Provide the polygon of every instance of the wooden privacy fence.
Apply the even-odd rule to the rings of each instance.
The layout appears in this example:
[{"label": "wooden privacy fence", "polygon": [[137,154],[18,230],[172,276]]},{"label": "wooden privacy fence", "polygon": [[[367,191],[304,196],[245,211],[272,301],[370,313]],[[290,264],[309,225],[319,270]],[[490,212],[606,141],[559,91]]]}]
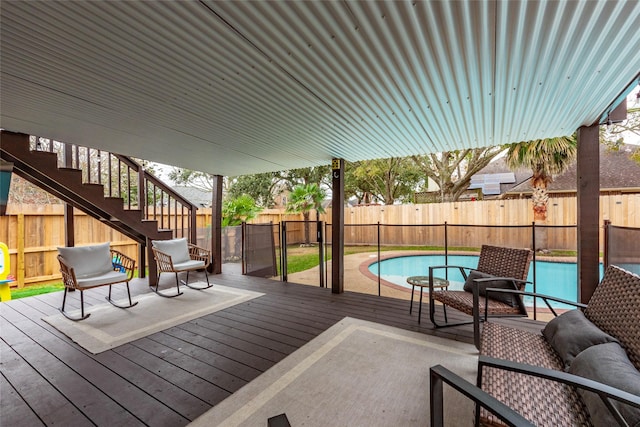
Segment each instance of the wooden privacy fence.
[{"label": "wooden privacy fence", "polygon": [[[517,247],[528,247],[531,243],[532,205],[529,199],[406,205],[354,207],[345,209],[345,245],[359,244],[376,245],[379,222],[381,245],[425,245],[442,246],[444,241],[444,225],[446,221],[449,246],[477,247],[486,242]],[[0,217],[0,240],[9,246],[11,274],[15,276],[19,286],[60,280],[59,267],[56,259],[57,247],[65,245],[64,210],[62,205],[9,205],[6,216]],[[550,198],[548,225],[559,226],[547,234],[549,248],[576,250],[576,197]],[[135,242],[97,220],[75,211],[75,245],[109,242],[128,256],[137,258],[137,246]],[[601,196],[600,201],[600,224],[606,219],[616,226],[640,228],[640,193],[627,195]],[[287,214],[282,210],[265,210],[250,223],[275,223],[303,220],[301,214]],[[198,209],[196,217],[199,244],[210,245],[211,209]],[[302,223],[292,223],[287,229],[287,243],[300,243],[304,241],[304,227]],[[320,215],[320,220],[330,223],[331,209]],[[315,241],[315,225],[310,236]],[[325,233],[325,240],[330,242],[330,233]],[[494,227],[515,225],[528,227]],[[279,242],[279,236],[274,234],[274,241]],[[315,219],[315,213],[310,216]]]}]

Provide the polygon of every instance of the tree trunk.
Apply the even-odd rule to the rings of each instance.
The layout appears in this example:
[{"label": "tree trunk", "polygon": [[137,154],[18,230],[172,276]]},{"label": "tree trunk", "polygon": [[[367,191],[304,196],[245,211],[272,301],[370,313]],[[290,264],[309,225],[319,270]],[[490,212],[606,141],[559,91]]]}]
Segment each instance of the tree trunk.
[{"label": "tree trunk", "polygon": [[305,244],[309,244],[310,242],[310,237],[309,216],[309,211],[305,211],[307,212],[303,212],[304,228],[305,228],[304,233]]},{"label": "tree trunk", "polygon": [[547,218],[548,196],[546,180],[542,177],[534,177],[533,186],[533,192],[532,199],[534,215],[534,221],[537,226],[535,230],[535,246],[534,250],[538,251],[548,249],[548,230],[545,226],[547,222]]}]

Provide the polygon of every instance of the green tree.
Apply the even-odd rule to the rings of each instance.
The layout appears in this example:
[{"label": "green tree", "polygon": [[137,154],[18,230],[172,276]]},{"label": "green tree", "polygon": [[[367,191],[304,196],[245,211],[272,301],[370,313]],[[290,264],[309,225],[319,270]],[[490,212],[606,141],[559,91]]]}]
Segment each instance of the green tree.
[{"label": "green tree", "polygon": [[229,189],[227,195],[230,198],[236,198],[244,194],[248,194],[255,200],[257,205],[266,208],[271,208],[274,204],[275,191],[280,180],[279,173],[266,173],[238,176],[229,179]]},{"label": "green tree", "polygon": [[409,157],[395,158],[379,159],[359,162],[345,174],[352,181],[350,185],[345,184],[349,191],[361,200],[366,200],[369,195],[374,200],[390,205],[397,201],[404,202],[411,202],[421,180],[421,174]]},{"label": "green tree", "polygon": [[285,185],[288,190],[291,190],[298,185],[304,185],[315,184],[319,187],[326,186],[331,186],[330,169],[330,165],[322,166],[295,169],[279,172],[279,180]]},{"label": "green tree", "polygon": [[470,184],[471,177],[490,163],[490,161],[504,150],[504,146],[493,146],[493,147],[448,151],[421,156],[412,156],[412,159],[426,177],[432,179],[439,187],[441,202],[457,201],[461,195],[465,192]]},{"label": "green tree", "polygon": [[[623,144],[640,140],[640,88],[635,106],[628,107],[627,114],[627,119],[621,123],[614,123],[610,125],[606,125],[600,126],[600,141],[604,144],[611,150],[618,151]],[[640,164],[640,146],[631,151],[630,158]]]},{"label": "green tree", "polygon": [[213,175],[208,173],[181,168],[173,167],[168,174],[169,179],[178,185],[190,186],[200,190],[209,192],[213,190],[214,183],[213,182]]},{"label": "green tree", "polygon": [[544,223],[547,218],[548,195],[547,190],[548,184],[552,182],[553,176],[565,171],[575,158],[577,151],[577,142],[575,136],[564,136],[510,144],[505,159],[508,166],[513,170],[522,167],[530,168],[533,174],[531,180],[533,192],[532,197],[535,223]]},{"label": "green tree", "polygon": [[245,194],[236,198],[225,201],[222,208],[222,227],[239,225],[254,218],[261,210],[261,208],[257,206],[255,200],[249,195]]},{"label": "green tree", "polygon": [[305,224],[305,244],[310,242],[309,222],[310,210],[316,210],[317,214],[325,212],[322,203],[326,196],[326,192],[321,187],[314,183],[295,186],[289,196],[286,211],[292,213],[302,213]]}]

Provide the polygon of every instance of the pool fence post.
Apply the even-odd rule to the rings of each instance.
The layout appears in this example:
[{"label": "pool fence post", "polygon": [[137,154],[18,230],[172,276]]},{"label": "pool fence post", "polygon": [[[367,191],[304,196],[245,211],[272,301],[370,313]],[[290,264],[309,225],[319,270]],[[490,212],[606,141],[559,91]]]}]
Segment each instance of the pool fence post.
[{"label": "pool fence post", "polygon": [[[536,271],[536,241],[535,237],[536,233],[536,225],[535,221],[532,221],[532,237],[533,259],[532,258],[533,266],[533,292],[535,293],[537,292]],[[537,298],[533,298],[533,314],[534,320],[537,320]]]},{"label": "pool fence post", "polygon": [[380,236],[381,236],[380,229],[380,221],[378,221],[377,224],[377,255],[378,263],[377,261],[378,273],[378,296],[381,296],[381,264],[380,260],[381,262],[380,256],[381,258]]},{"label": "pool fence post", "polygon": [[[444,242],[445,260],[444,264],[448,266],[448,234],[447,221],[445,221],[444,224]],[[449,269],[445,268],[445,279],[448,280],[448,270]]]}]

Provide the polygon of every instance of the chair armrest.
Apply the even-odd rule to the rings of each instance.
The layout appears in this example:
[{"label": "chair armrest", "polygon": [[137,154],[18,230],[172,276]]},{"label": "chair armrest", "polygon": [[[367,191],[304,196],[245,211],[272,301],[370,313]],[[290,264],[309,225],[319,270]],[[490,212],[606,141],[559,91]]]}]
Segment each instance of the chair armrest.
[{"label": "chair armrest", "polygon": [[627,405],[640,408],[640,396],[635,395],[608,385],[576,375],[561,371],[495,358],[480,354],[478,362],[478,377],[480,382],[482,375],[482,369],[485,367],[495,368],[537,377],[565,384],[592,392],[597,394],[615,418],[619,425],[624,426],[628,425],[617,409],[612,404],[611,400],[615,400]]},{"label": "chair armrest", "polygon": [[455,268],[459,269],[464,279],[466,280],[467,276],[465,269],[467,270],[471,270],[471,268],[469,267],[453,265],[441,265],[439,266],[430,266],[429,269],[429,290],[430,294],[434,291],[433,284],[433,278],[434,276],[433,271],[437,269],[445,269]]},{"label": "chair armrest", "polygon": [[430,425],[434,427],[442,427],[444,424],[444,414],[443,383],[447,384],[470,399],[477,405],[479,405],[492,412],[506,424],[509,426],[532,426],[534,425],[515,411],[480,388],[440,365],[430,367]]},{"label": "chair armrest", "polygon": [[170,255],[166,253],[161,251],[154,247],[152,249],[157,266],[159,272],[174,272],[174,269],[172,259]]},{"label": "chair armrest", "polygon": [[193,244],[188,244],[189,255],[192,260],[197,260],[205,262],[205,268],[209,265],[211,258],[211,251]]},{"label": "chair armrest", "polygon": [[116,271],[126,272],[129,281],[133,278],[135,270],[135,260],[119,251],[112,249],[110,249],[112,260],[112,265]]},{"label": "chair armrest", "polygon": [[79,287],[77,282],[74,269],[68,265],[64,258],[60,255],[58,255],[57,258],[59,262],[60,266],[60,270],[62,278],[64,284],[67,288],[78,289]]},{"label": "chair armrest", "polygon": [[557,317],[557,313],[549,303],[549,301],[553,301],[558,302],[569,305],[572,305],[578,308],[585,308],[588,306],[585,304],[576,302],[548,295],[531,292],[524,291],[503,289],[495,288],[487,288],[486,291],[487,299],[489,292],[496,293],[504,293],[517,294],[523,296],[529,296],[542,299],[553,314]]}]

